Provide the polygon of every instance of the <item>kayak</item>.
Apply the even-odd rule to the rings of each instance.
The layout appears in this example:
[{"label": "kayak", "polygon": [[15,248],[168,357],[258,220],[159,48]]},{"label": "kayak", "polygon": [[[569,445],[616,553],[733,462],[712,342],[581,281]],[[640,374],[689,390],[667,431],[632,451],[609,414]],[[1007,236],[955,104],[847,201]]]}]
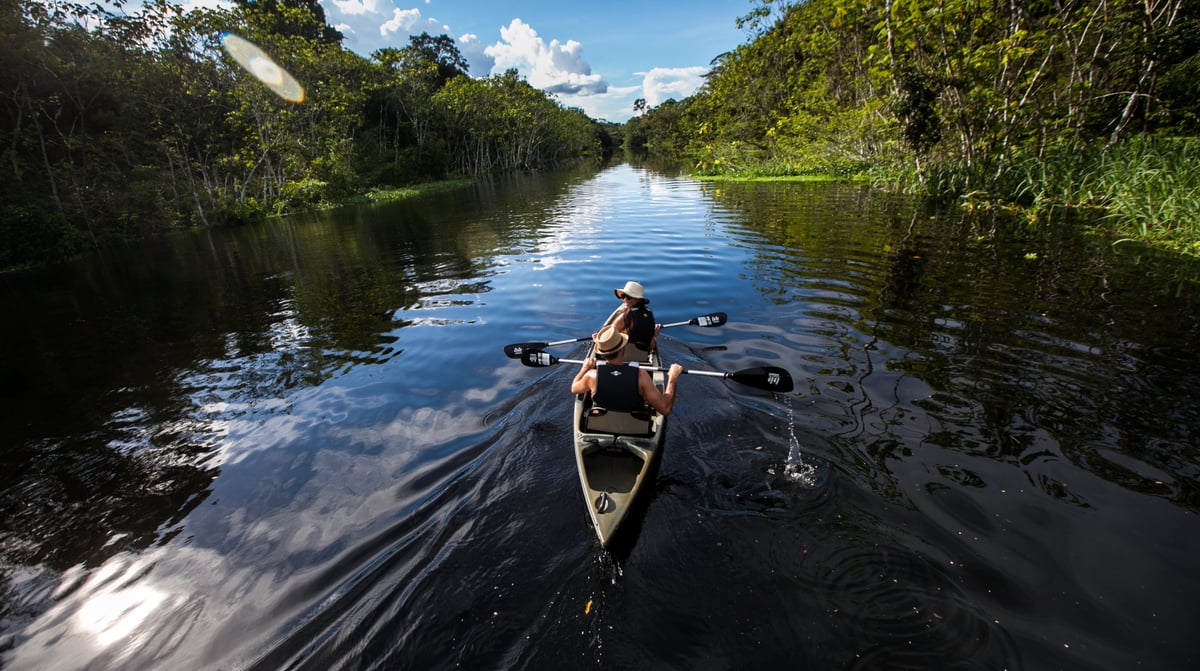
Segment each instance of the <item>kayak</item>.
[{"label": "kayak", "polygon": [[[644,412],[620,412],[594,407],[590,394],[576,394],[572,413],[575,458],[586,505],[601,546],[607,546],[621,524],[628,516],[638,494],[649,485],[662,451],[667,419],[647,406]],[[790,371],[776,366],[759,366],[733,372],[680,369],[680,374],[716,377],[773,393],[787,393],[793,391],[794,383]],[[543,350],[548,347],[593,340],[586,336],[552,342],[519,342],[504,346],[504,354],[530,367],[554,366],[560,363],[584,364],[586,360],[561,359]],[[626,345],[625,360],[647,370],[659,392],[665,392],[668,369],[662,367],[656,345],[652,340],[651,351],[642,351],[633,344]],[[724,312],[715,312],[672,324],[662,324],[662,328],[681,326],[717,327],[726,324],[727,316]],[[621,311],[619,307],[604,323],[610,325]],[[589,359],[596,356],[594,342],[588,354]]]},{"label": "kayak", "polygon": [[[573,407],[574,449],[579,476],[586,505],[601,546],[606,546],[628,514],[638,494],[649,485],[655,464],[661,455],[667,419],[649,407],[643,412],[625,413],[593,408],[591,394],[577,394]],[[626,360],[652,367],[651,376],[654,383],[660,390],[665,390],[666,374],[661,368],[657,350],[642,352],[631,343],[626,350]],[[620,307],[606,320],[605,325],[611,323],[619,313]],[[595,356],[594,345],[588,356]]]}]

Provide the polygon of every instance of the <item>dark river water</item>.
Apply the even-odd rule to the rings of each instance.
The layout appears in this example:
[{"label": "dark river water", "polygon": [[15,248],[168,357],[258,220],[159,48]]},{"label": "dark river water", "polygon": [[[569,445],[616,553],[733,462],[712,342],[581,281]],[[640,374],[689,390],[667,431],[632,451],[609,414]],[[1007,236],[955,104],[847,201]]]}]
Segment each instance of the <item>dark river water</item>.
[{"label": "dark river water", "polygon": [[[599,172],[523,176],[393,205],[340,210],[115,249],[66,266],[0,276],[4,396],[0,411],[0,665],[5,669],[1193,669],[1200,652],[1200,265],[1069,230],[1036,229],[942,212],[855,185],[699,183],[622,164]],[[571,364],[531,369],[503,356],[505,343],[571,339],[592,333],[617,303],[612,291],[630,279],[643,282],[658,320],[669,324],[719,310],[730,316],[723,328],[670,327],[659,338],[665,359],[692,370],[731,371],[767,364],[790,370],[796,390],[775,395],[713,376],[684,375],[655,483],[609,550],[598,547],[582,500],[570,445]],[[583,345],[564,345],[553,353],[578,358]]]}]

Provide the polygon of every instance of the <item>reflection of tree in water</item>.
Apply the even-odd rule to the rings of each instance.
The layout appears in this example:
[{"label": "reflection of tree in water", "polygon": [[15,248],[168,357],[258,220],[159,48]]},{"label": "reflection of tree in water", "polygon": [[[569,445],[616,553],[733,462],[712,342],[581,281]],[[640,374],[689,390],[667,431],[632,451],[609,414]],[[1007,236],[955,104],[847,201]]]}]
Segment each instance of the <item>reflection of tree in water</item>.
[{"label": "reflection of tree in water", "polygon": [[320,383],[355,366],[382,363],[402,353],[400,330],[414,321],[410,311],[463,301],[490,288],[477,253],[492,251],[500,237],[471,233],[397,206],[392,225],[344,225],[315,215],[227,232],[211,231],[153,242],[145,248],[108,250],[103,257],[60,267],[6,276],[0,286],[1,307],[13,318],[0,335],[3,352],[0,439],[6,446],[0,477],[0,560],[11,565],[42,564],[57,571],[79,564],[95,566],[116,553],[143,549],[178,534],[183,519],[206,498],[219,469],[213,466],[227,421],[287,412],[289,393]]},{"label": "reflection of tree in water", "polygon": [[[1051,497],[1084,506],[1062,484],[1037,471],[1049,445],[1081,468],[1129,489],[1152,493],[1196,509],[1195,485],[1200,456],[1195,437],[1200,431],[1200,356],[1180,343],[1193,343],[1200,328],[1200,290],[1186,263],[1162,254],[1117,247],[1072,225],[1048,225],[1035,229],[990,213],[977,216],[854,199],[852,189],[799,186],[772,191],[771,199],[795,198],[796,207],[771,206],[754,185],[722,184],[714,195],[743,214],[732,233],[767,241],[757,246],[751,270],[762,294],[798,313],[808,336],[828,338],[830,351],[820,356],[823,395],[845,407],[854,419],[845,429],[876,463],[901,457],[913,444],[927,443],[1012,463]],[[875,217],[891,224],[861,227],[861,220]]]}]

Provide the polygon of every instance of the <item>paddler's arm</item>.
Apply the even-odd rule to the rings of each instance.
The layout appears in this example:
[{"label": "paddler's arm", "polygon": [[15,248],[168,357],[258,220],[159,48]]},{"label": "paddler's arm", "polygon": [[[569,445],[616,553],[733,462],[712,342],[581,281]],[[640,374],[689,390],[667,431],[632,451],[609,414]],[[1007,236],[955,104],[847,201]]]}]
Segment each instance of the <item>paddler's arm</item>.
[{"label": "paddler's arm", "polygon": [[589,356],[583,362],[571,385],[571,392],[574,394],[593,393],[593,387],[589,382],[588,373],[596,368],[596,360]]},{"label": "paddler's arm", "polygon": [[684,369],[680,364],[672,364],[669,370],[665,390],[661,393],[653,383],[647,371],[639,371],[639,385],[643,398],[648,404],[662,415],[666,416],[670,414],[676,397],[676,389],[677,381]]}]

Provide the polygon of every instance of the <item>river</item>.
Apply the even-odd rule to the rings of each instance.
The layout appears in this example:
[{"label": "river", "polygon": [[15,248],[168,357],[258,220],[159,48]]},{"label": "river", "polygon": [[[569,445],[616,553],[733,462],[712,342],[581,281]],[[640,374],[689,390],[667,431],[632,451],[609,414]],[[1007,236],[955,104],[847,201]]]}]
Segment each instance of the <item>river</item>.
[{"label": "river", "polygon": [[[702,183],[625,164],[602,169],[511,177],[397,204],[342,209],[116,247],[58,267],[0,275],[4,391],[0,493],[0,667],[7,669],[933,669],[1190,669],[1200,657],[1200,264],[1061,226],[1036,228],[940,210],[858,185]],[[710,376],[684,375],[655,484],[607,550],[596,543],[580,493],[570,444],[571,363],[532,369],[504,356],[504,344],[589,335],[618,303],[612,290],[640,280],[660,323],[726,311],[726,326],[664,328],[663,358],[700,372],[780,365],[796,379],[794,392],[774,394]],[[581,344],[553,347],[561,358],[582,355]]]}]

